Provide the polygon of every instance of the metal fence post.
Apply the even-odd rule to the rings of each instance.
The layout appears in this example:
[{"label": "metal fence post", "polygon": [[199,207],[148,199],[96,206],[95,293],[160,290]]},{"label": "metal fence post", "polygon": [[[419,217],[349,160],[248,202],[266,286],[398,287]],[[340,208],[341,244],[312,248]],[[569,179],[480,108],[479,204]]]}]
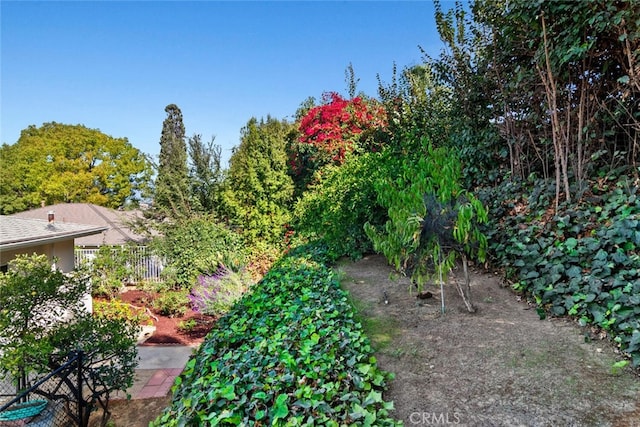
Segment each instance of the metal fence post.
[{"label": "metal fence post", "polygon": [[83,364],[83,354],[82,350],[76,350],[77,366],[77,406],[79,426],[86,427],[86,423],[84,417],[84,411],[83,386],[82,374]]}]

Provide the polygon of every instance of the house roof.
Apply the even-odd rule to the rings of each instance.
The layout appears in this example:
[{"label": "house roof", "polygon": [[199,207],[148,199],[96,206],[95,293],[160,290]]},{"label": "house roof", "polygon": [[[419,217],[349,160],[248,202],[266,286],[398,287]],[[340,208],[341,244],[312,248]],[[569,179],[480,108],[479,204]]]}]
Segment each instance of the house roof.
[{"label": "house roof", "polygon": [[100,233],[106,230],[106,227],[100,226],[69,223],[60,223],[54,222],[50,223],[46,220],[23,218],[2,215],[0,218],[0,250],[16,249],[83,237]]},{"label": "house roof", "polygon": [[102,234],[92,235],[76,239],[75,245],[80,246],[121,245],[129,242],[142,243],[146,240],[145,237],[132,231],[127,225],[131,220],[141,217],[140,211],[119,211],[88,203],[61,203],[18,213],[10,215],[14,217],[41,219],[47,219],[48,211],[53,211],[55,216],[55,224],[61,224],[70,223],[100,226],[108,228]]}]

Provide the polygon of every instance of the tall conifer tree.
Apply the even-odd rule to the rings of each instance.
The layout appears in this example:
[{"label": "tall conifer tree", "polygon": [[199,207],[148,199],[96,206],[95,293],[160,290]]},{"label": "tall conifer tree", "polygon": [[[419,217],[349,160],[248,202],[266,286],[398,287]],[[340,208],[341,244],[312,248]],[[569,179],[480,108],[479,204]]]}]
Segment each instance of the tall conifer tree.
[{"label": "tall conifer tree", "polygon": [[165,109],[167,116],[163,123],[160,145],[161,146],[159,159],[158,172],[155,189],[154,206],[160,216],[180,217],[187,212],[189,205],[189,186],[185,132],[181,110],[176,104],[169,104]]}]

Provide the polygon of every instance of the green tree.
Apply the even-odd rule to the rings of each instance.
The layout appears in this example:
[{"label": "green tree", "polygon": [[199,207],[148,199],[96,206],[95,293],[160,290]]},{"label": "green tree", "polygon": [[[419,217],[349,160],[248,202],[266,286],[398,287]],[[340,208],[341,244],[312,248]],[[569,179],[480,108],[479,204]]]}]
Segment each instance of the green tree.
[{"label": "green tree", "polygon": [[281,121],[268,116],[266,120],[251,118],[241,132],[241,142],[231,155],[224,196],[224,203],[227,217],[232,226],[240,230],[250,244],[259,242],[274,243],[283,235],[283,226],[289,222],[293,191],[293,182],[288,174],[286,148],[288,135],[295,130],[285,119]]},{"label": "green tree", "polygon": [[[556,185],[556,209],[560,200],[576,201],[585,189],[587,177],[621,167],[637,175],[638,156],[640,152],[640,76],[638,72],[640,57],[640,2],[624,0],[612,2],[604,0],[577,2],[566,0],[548,2],[519,0],[483,0],[472,3],[473,20],[468,19],[469,9],[458,2],[454,9],[445,12],[436,1],[436,24],[446,47],[438,59],[429,61],[441,83],[450,86],[456,99],[451,143],[461,154],[461,158],[475,185],[490,177],[495,182],[496,175],[482,172],[502,163],[509,169],[500,171],[501,175],[517,179],[539,176],[554,180]],[[580,184],[572,190],[571,183]]]},{"label": "green tree", "polygon": [[151,166],[143,154],[129,143],[126,138],[114,138],[94,129],[90,129],[80,125],[68,125],[51,122],[38,127],[30,126],[21,132],[19,140],[13,145],[3,145],[0,149],[0,212],[4,215],[40,206],[42,202],[49,204],[64,202],[84,202],[114,208],[137,204],[139,194],[147,188],[151,175]]},{"label": "green tree", "polygon": [[411,142],[424,136],[432,140],[445,142],[451,133],[453,120],[453,109],[455,104],[451,88],[438,81],[431,64],[427,63],[404,69],[398,78],[395,66],[391,83],[385,84],[378,78],[379,83],[378,92],[387,112],[389,141],[386,143],[403,151],[415,149],[414,147],[402,147],[406,143],[408,134],[414,135],[418,138],[410,138]]},{"label": "green tree", "polygon": [[484,262],[487,245],[487,240],[480,230],[479,225],[488,221],[486,209],[473,195],[462,188],[460,162],[456,155],[445,147],[435,148],[426,137],[407,145],[423,147],[419,151],[403,156],[389,147],[383,154],[384,171],[374,185],[380,205],[388,210],[388,219],[382,228],[369,223],[365,224],[365,231],[372,241],[376,251],[383,253],[388,260],[399,272],[409,275],[420,290],[427,279],[437,277],[441,284],[454,266],[458,256],[462,259],[465,275],[465,285],[455,282],[469,312],[475,311],[470,296],[467,257],[474,257]]},{"label": "green tree", "polygon": [[[493,30],[494,69],[501,71],[504,94],[499,100],[507,114],[499,123],[509,140],[519,142],[523,148],[521,157],[515,159],[521,164],[541,164],[544,177],[552,177],[556,184],[556,210],[560,200],[575,201],[579,196],[570,184],[576,181],[578,193],[585,188],[585,180],[593,171],[632,166],[635,173],[640,149],[640,76],[638,72],[640,65],[640,4],[636,1],[599,1],[581,2],[559,1],[534,3],[518,0],[509,3],[506,14],[478,14],[478,20]],[[501,1],[485,1],[484,10],[496,10],[504,7]],[[513,94],[526,94],[524,98]]]},{"label": "green tree", "polygon": [[[493,95],[496,91],[495,70],[492,66],[491,31],[469,19],[470,9],[461,2],[456,2],[454,8],[443,12],[440,2],[435,1],[435,19],[437,28],[444,46],[437,61],[425,54],[426,65],[430,71],[436,86],[446,88],[450,96],[447,139],[435,134],[429,136],[432,141],[441,145],[445,144],[458,153],[462,166],[464,185],[471,189],[488,181],[494,182],[506,174],[509,159],[507,151],[495,125],[497,118],[501,115]],[[471,6],[474,12],[486,10],[478,1]],[[510,165],[516,169],[519,165],[514,161]]]},{"label": "green tree", "polygon": [[0,355],[0,377],[12,379],[20,391],[24,388],[30,375],[48,373],[63,365],[72,351],[83,351],[83,384],[90,393],[85,393],[81,390],[73,391],[89,397],[82,417],[86,423],[91,412],[100,403],[108,414],[109,394],[115,391],[124,391],[133,384],[137,357],[136,340],[138,331],[136,326],[125,321],[93,317],[85,308],[82,300],[89,292],[89,284],[83,271],[68,275],[56,270],[52,271],[50,263],[45,255],[19,255],[10,265],[9,272],[0,273],[0,341],[2,348]]},{"label": "green tree", "polygon": [[188,212],[190,204],[190,196],[187,159],[187,150],[182,113],[179,107],[173,103],[164,107],[168,117],[164,119],[160,143],[160,151],[157,175],[154,192],[154,211],[158,217],[179,217],[184,215]]},{"label": "green tree", "polygon": [[197,134],[188,139],[188,146],[190,162],[190,183],[194,209],[203,213],[209,213],[220,214],[222,187],[224,183],[224,172],[221,166],[221,146],[214,144],[214,138],[206,145],[202,140],[201,135]]}]

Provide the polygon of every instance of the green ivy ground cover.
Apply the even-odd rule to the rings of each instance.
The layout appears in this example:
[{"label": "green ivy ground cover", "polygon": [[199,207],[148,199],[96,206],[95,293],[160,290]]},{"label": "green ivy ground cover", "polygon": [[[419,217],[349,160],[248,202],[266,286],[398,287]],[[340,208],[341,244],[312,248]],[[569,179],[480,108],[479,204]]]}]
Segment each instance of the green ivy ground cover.
[{"label": "green ivy ground cover", "polygon": [[286,426],[312,425],[327,426],[392,426],[401,424],[388,416],[393,404],[382,399],[382,392],[390,375],[379,370],[367,337],[363,334],[361,325],[354,319],[353,309],[330,269],[300,252],[283,259],[219,321],[174,385],[172,404],[150,426],[213,426],[217,425]]},{"label": "green ivy ground cover", "polygon": [[577,206],[560,208],[557,214],[550,213],[553,197],[553,183],[548,186],[537,185],[532,193],[513,183],[501,193],[512,197],[507,200],[497,198],[491,210],[497,226],[490,234],[491,248],[501,266],[505,267],[507,276],[513,283],[513,288],[531,297],[537,303],[540,316],[552,315],[559,316],[568,315],[576,317],[582,325],[595,325],[605,330],[623,351],[629,355],[634,366],[640,366],[640,194],[637,188],[628,185],[623,180],[604,189],[594,186]]}]

